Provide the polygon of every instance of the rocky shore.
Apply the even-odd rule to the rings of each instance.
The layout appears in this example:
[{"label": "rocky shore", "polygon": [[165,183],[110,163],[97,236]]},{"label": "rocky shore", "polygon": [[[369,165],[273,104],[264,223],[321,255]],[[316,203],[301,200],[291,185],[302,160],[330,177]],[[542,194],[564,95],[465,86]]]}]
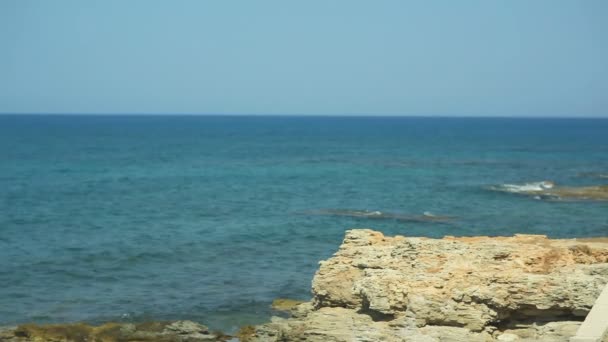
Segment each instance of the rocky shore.
[{"label": "rocky shore", "polygon": [[513,237],[486,237],[429,239],[425,238],[387,237],[378,232],[363,229],[347,231],[343,244],[333,257],[321,263],[312,285],[313,301],[293,307],[290,319],[274,318],[271,323],[257,327],[248,341],[521,341],[566,341],[573,336],[608,281],[608,239],[553,240],[537,235],[517,235]]},{"label": "rocky shore", "polygon": [[608,281],[608,239],[554,240],[538,235],[517,235],[513,237],[479,237],[434,239],[398,236],[390,237],[368,229],[348,230],[342,245],[330,259],[321,262],[312,284],[312,301],[303,303],[287,300],[275,301],[274,307],[291,312],[290,318],[274,317],[269,323],[254,327],[245,327],[234,337],[211,332],[203,325],[186,321],[168,323],[122,324],[109,323],[98,327],[76,324],[44,326],[28,325],[0,330],[0,342],[46,341],[219,341],[238,340],[247,342],[274,341],[309,341],[313,342],[366,341],[566,341],[573,336]]},{"label": "rocky shore", "polygon": [[27,324],[16,327],[0,328],[0,341],[7,342],[110,342],[134,341],[183,342],[189,341],[194,342],[223,342],[232,338],[220,332],[211,332],[206,326],[190,321],[177,321],[175,322],[149,322],[136,324],[126,323],[108,323],[98,326],[92,326],[87,324],[79,323],[44,325]]}]

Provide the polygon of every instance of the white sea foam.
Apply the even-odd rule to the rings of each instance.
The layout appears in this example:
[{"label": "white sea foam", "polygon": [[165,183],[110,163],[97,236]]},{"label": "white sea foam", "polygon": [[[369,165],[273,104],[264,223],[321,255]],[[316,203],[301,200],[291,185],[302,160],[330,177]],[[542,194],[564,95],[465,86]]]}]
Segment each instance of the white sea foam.
[{"label": "white sea foam", "polygon": [[498,190],[516,193],[523,193],[541,191],[550,189],[554,187],[554,183],[550,181],[542,181],[540,182],[535,182],[520,184],[504,184],[494,189]]},{"label": "white sea foam", "polygon": [[361,211],[355,210],[345,210],[341,213],[348,216],[361,216],[365,217],[374,216],[381,216],[384,214],[380,211],[373,211],[365,210]]}]

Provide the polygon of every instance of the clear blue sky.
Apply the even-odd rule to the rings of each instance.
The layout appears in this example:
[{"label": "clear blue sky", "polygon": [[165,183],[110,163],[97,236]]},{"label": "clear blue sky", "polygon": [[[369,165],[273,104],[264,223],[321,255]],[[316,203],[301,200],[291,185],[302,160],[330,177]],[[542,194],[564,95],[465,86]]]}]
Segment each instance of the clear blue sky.
[{"label": "clear blue sky", "polygon": [[414,1],[395,0],[361,1],[354,0],[254,1],[54,0],[0,0],[0,113],[189,113],[212,114],[321,114],[523,116],[585,116],[608,117],[608,0]]}]

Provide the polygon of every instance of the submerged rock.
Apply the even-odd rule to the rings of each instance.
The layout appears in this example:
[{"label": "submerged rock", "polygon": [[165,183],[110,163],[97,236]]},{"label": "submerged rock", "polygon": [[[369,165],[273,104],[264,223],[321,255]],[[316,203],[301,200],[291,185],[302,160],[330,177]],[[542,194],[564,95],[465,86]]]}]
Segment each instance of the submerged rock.
[{"label": "submerged rock", "polygon": [[401,222],[438,223],[446,223],[457,219],[454,216],[436,215],[429,212],[425,212],[420,215],[408,215],[404,214],[378,211],[343,209],[324,209],[320,210],[308,211],[307,214],[314,215],[348,217],[381,220],[392,220]]},{"label": "submerged rock", "polygon": [[547,193],[550,195],[557,196],[564,199],[596,200],[608,200],[608,185],[599,185],[597,186],[575,187],[560,187],[552,189]]},{"label": "submerged rock", "polygon": [[206,326],[190,321],[177,321],[175,322],[149,322],[136,324],[126,323],[108,323],[98,326],[92,326],[84,323],[54,324],[47,325],[25,324],[17,327],[0,330],[0,341],[5,342],[83,342],[88,341],[111,342],[134,341],[187,342],[214,342],[225,341],[230,338],[224,334],[212,334]]},{"label": "submerged rock", "polygon": [[538,199],[551,199],[574,200],[588,200],[601,201],[608,200],[608,185],[583,186],[579,187],[556,186],[552,181],[543,181],[542,182],[538,182],[522,184],[505,184],[498,186],[489,187],[490,190],[528,195]]},{"label": "submerged rock", "polygon": [[525,340],[564,341],[574,334],[608,280],[608,244],[605,239],[565,240],[553,240],[537,235],[517,235],[513,237],[486,237],[430,239],[426,238],[386,237],[380,233],[367,229],[347,231],[342,247],[329,260],[321,262],[313,281],[313,300],[302,313],[289,319],[275,319],[270,323],[257,327],[251,341],[501,341]]}]

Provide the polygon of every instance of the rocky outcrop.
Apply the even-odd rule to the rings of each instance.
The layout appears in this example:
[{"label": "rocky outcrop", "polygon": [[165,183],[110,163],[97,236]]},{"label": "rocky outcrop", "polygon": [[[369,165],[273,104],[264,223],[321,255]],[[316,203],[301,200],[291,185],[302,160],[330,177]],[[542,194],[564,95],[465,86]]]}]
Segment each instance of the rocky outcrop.
[{"label": "rocky outcrop", "polygon": [[0,342],[79,342],[92,341],[107,342],[140,341],[179,342],[215,342],[226,341],[229,337],[220,333],[211,333],[206,326],[190,321],[178,321],[174,322],[153,322],[136,324],[124,323],[108,323],[98,326],[93,326],[81,323],[46,325],[25,324],[17,327],[0,329]]},{"label": "rocky outcrop", "polygon": [[275,318],[271,323],[257,327],[250,341],[459,341],[526,340],[565,341],[574,334],[608,280],[608,242],[604,239],[568,240],[553,240],[537,235],[517,235],[513,237],[486,237],[430,239],[426,238],[386,237],[372,230],[349,230],[338,252],[330,259],[322,262],[313,282],[313,301],[299,305],[292,310],[293,318],[285,319]]},{"label": "rocky outcrop", "polygon": [[299,300],[287,299],[283,298],[279,298],[274,300],[271,305],[271,308],[276,311],[290,312],[291,311],[299,305],[305,302]]},{"label": "rocky outcrop", "polygon": [[[608,238],[553,240],[541,235],[517,235],[513,237],[474,237],[433,239],[397,236],[389,237],[368,229],[347,231],[343,244],[333,257],[321,263],[312,283],[313,300],[305,303],[287,299],[276,300],[272,306],[277,311],[289,311],[291,318],[274,317],[268,324],[243,327],[234,337],[244,342],[301,341],[317,342],[384,341],[566,341],[573,336],[608,281]],[[107,342],[130,341],[196,342],[227,341],[232,337],[219,333],[213,333],[203,325],[188,321],[173,322],[125,323],[108,323],[98,326],[83,324],[40,325],[28,324],[11,328],[0,328],[0,342],[64,342],[99,341]]]},{"label": "rocky outcrop", "polygon": [[547,195],[553,196],[565,199],[597,200],[608,200],[608,185],[596,185],[598,186],[574,187],[559,187],[552,189],[547,192]]},{"label": "rocky outcrop", "polygon": [[389,321],[379,321],[368,315],[351,309],[332,307],[325,307],[312,311],[306,316],[287,319],[273,318],[271,323],[256,327],[253,337],[249,337],[246,341],[308,341],[312,342],[381,341],[403,341],[424,342],[447,341],[459,342],[466,341],[476,342],[495,341],[567,341],[568,336],[573,336],[580,325],[578,321],[566,321],[539,323],[515,326],[508,329],[499,330],[493,326],[480,332],[473,332],[466,328],[437,325],[418,326],[413,318],[402,316]]},{"label": "rocky outcrop", "polygon": [[519,194],[531,196],[537,199],[562,200],[577,200],[604,201],[608,200],[608,185],[578,186],[559,186],[551,181],[536,182],[523,184],[505,184],[498,186],[492,186],[488,187],[489,190]]}]

